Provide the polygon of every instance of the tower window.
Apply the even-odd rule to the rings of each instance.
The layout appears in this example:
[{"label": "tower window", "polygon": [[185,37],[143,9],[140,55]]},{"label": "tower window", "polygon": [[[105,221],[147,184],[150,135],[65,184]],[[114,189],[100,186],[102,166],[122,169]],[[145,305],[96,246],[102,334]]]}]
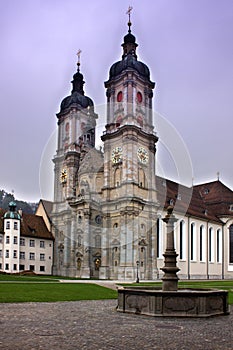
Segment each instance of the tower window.
[{"label": "tower window", "polygon": [[143,127],[143,120],[141,116],[138,116],[137,119],[137,123],[141,126],[139,127]]},{"label": "tower window", "polygon": [[117,127],[121,125],[122,121],[122,116],[120,116],[122,115],[118,116],[116,121]]},{"label": "tower window", "polygon": [[121,102],[123,99],[123,94],[121,90],[119,93],[118,91],[117,98],[117,102]]},{"label": "tower window", "polygon": [[137,92],[137,99],[138,103],[141,103],[142,101],[142,96],[141,92]]}]

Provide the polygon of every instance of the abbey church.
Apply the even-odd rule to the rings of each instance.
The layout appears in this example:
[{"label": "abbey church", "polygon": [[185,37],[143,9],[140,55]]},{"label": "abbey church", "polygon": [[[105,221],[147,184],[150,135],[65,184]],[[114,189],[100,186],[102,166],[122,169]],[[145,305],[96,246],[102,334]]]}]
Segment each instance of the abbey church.
[{"label": "abbey church", "polygon": [[178,219],[175,231],[175,242],[181,278],[233,278],[233,192],[219,180],[190,188],[166,179],[156,176],[156,146],[159,140],[153,118],[153,92],[156,84],[150,79],[150,71],[146,64],[138,60],[136,39],[131,30],[131,23],[129,18],[128,32],[123,39],[121,59],[110,67],[108,80],[104,84],[106,91],[106,126],[102,135],[103,149],[96,149],[95,130],[99,119],[92,99],[86,96],[84,90],[84,78],[80,70],[80,60],[76,72],[73,77],[71,94],[63,99],[57,114],[58,128],[57,150],[53,160],[54,164],[54,201],[50,218],[52,222],[52,231],[54,238],[53,274],[57,275],[90,278],[131,280],[136,279],[136,273],[142,280],[155,279],[162,277],[163,256],[166,240],[166,228],[162,219],[166,214],[166,208],[170,205],[174,206],[174,213]]}]

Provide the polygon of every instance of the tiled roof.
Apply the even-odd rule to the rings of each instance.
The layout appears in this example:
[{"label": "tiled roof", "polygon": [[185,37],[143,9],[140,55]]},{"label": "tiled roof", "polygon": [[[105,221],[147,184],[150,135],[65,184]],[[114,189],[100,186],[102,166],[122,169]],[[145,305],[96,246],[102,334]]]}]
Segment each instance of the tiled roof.
[{"label": "tiled roof", "polygon": [[[23,215],[21,221],[21,236],[39,238],[47,239],[51,239],[54,240],[54,238],[52,234],[47,228],[44,221],[42,216],[37,216],[33,214],[29,214],[23,213]],[[0,208],[0,232],[4,232],[3,222],[3,218],[4,214],[6,211]]]},{"label": "tiled roof", "polygon": [[161,204],[162,209],[172,204],[174,207],[175,212],[185,214],[203,219],[217,222],[221,222],[219,218],[223,215],[233,216],[233,211],[229,210],[231,204],[233,204],[233,191],[219,181],[212,182],[195,186],[193,188],[184,186],[172,181],[160,177],[156,177],[156,181],[158,193],[158,199]]},{"label": "tiled roof", "polygon": [[48,216],[50,216],[51,212],[52,212],[53,202],[47,200],[41,199],[40,201],[42,204]]}]

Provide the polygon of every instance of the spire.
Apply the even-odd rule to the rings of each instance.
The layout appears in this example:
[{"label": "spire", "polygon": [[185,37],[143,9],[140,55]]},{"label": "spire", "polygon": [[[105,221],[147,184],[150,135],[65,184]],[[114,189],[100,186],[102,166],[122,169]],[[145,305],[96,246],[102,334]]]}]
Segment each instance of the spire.
[{"label": "spire", "polygon": [[77,53],[78,58],[77,67],[78,67],[77,70],[79,73],[80,69],[80,56],[82,51],[79,49]]},{"label": "spire", "polygon": [[124,59],[129,53],[137,58],[136,53],[136,47],[139,45],[137,45],[135,36],[131,33],[131,28],[132,24],[131,19],[131,14],[133,7],[131,6],[130,5],[126,13],[128,16],[129,17],[128,22],[128,34],[124,37],[124,41],[122,45],[123,49],[123,54],[122,59]]},{"label": "spire", "polygon": [[72,95],[75,92],[77,92],[83,95],[84,95],[83,85],[84,85],[83,75],[80,72],[80,56],[82,51],[79,49],[77,53],[78,58],[77,67],[77,73],[74,74],[72,84],[73,84]]},{"label": "spire", "polygon": [[132,24],[131,21],[131,12],[133,9],[132,5],[131,7],[130,5],[126,13],[129,17],[128,24],[129,30],[128,28],[128,33],[131,33],[131,28],[130,28]]}]

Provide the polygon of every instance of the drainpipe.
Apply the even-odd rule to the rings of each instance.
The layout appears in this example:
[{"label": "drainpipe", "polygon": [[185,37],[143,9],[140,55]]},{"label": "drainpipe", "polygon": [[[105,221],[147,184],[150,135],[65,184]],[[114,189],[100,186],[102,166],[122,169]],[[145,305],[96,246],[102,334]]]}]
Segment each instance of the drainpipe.
[{"label": "drainpipe", "polygon": [[224,272],[225,268],[225,248],[224,243],[225,239],[224,234],[224,225],[225,225],[223,222],[222,227],[222,279],[224,279],[225,275],[225,270]]},{"label": "drainpipe", "polygon": [[188,215],[188,252],[187,263],[188,261],[187,274],[189,280],[190,278],[190,218]]}]

